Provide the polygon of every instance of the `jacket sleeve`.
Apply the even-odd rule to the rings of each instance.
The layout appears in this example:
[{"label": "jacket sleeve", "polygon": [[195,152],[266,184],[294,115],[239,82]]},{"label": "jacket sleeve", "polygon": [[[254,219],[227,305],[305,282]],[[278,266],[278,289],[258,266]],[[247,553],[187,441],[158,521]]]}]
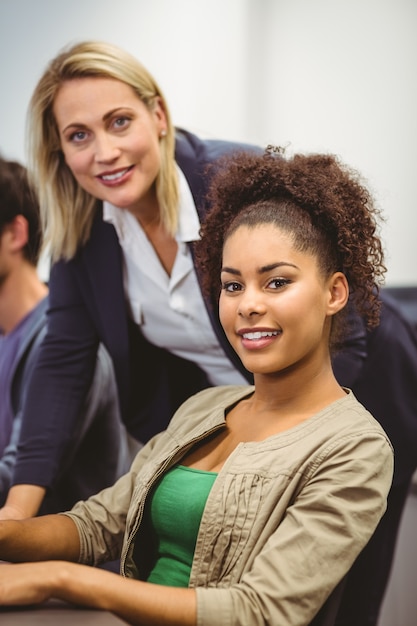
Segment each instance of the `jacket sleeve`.
[{"label": "jacket sleeve", "polygon": [[95,565],[109,561],[120,559],[122,546],[126,528],[126,519],[133,500],[133,496],[137,475],[149,458],[153,451],[155,446],[164,433],[156,434],[143,448],[138,451],[128,472],[124,475],[112,486],[101,491],[87,500],[78,502],[72,509],[61,514],[71,517],[77,528],[80,540],[80,549],[79,562],[84,564]]},{"label": "jacket sleeve", "polygon": [[59,262],[51,269],[48,320],[48,328],[39,350],[35,367],[28,383],[26,400],[23,408],[21,436],[13,479],[13,484],[34,484],[45,487],[51,486],[58,472],[66,449],[77,436],[76,429],[76,421],[84,402],[93,376],[98,346],[98,337],[93,323],[89,316],[78,289],[77,282],[70,263]]}]

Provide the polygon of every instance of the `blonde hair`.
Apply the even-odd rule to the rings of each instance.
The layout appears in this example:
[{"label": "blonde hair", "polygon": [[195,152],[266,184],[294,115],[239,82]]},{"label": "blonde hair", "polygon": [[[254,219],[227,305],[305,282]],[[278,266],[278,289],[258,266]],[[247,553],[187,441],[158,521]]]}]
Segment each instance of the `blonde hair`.
[{"label": "blonde hair", "polygon": [[58,130],[53,111],[54,100],[63,82],[82,77],[106,77],[119,80],[131,86],[142,102],[151,110],[158,99],[165,113],[167,125],[166,135],[160,144],[161,166],[156,179],[156,191],[160,209],[161,221],[173,235],[177,227],[179,190],[174,156],[175,144],[175,132],[164,96],[153,78],[143,65],[127,52],[111,44],[97,41],[84,41],[63,50],[50,62],[35,89],[30,102],[27,119],[28,169],[38,193],[45,244],[48,248],[53,260],[60,258],[71,259],[79,247],[87,241],[90,235],[92,223],[97,209],[97,199],[80,187],[65,162],[61,148]]}]

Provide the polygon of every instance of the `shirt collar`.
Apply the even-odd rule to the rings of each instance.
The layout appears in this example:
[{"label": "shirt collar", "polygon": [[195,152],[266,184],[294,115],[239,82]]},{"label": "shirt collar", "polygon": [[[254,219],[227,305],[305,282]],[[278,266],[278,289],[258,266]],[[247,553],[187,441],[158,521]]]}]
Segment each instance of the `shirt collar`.
[{"label": "shirt collar", "polygon": [[[199,229],[200,231],[200,223],[199,218],[191,191],[186,179],[181,169],[177,166],[177,171],[179,182],[179,217],[176,238],[177,242],[188,242],[200,240]],[[124,220],[124,211],[105,201],[103,203],[103,220],[113,224],[117,229],[122,227]]]}]

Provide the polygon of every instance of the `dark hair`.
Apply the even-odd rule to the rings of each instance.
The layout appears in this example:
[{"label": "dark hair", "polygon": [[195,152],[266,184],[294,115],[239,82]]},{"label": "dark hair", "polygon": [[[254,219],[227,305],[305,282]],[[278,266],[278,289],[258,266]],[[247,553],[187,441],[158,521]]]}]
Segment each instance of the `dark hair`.
[{"label": "dark hair", "polygon": [[24,256],[32,265],[36,265],[38,261],[42,237],[41,236],[40,217],[38,200],[33,189],[28,180],[27,171],[25,167],[16,161],[8,161],[0,157],[0,234],[3,232],[4,228],[14,220],[16,216],[21,215],[28,221],[28,241],[22,250]]},{"label": "dark hair", "polygon": [[[379,288],[386,270],[381,241],[377,233],[377,219],[380,215],[369,192],[361,182],[358,173],[344,165],[334,155],[296,155],[288,159],[267,151],[262,155],[238,152],[217,162],[209,194],[211,208],[201,229],[202,238],[196,247],[197,263],[203,277],[203,289],[207,295],[217,301],[220,291],[220,274],[223,248],[226,238],[242,225],[253,227],[260,224],[271,223],[292,235],[296,249],[313,253],[317,258],[320,269],[326,277],[336,271],[344,272],[349,283],[351,298],[369,328],[376,326],[379,320]],[[341,325],[332,325],[332,344],[338,339]]]}]

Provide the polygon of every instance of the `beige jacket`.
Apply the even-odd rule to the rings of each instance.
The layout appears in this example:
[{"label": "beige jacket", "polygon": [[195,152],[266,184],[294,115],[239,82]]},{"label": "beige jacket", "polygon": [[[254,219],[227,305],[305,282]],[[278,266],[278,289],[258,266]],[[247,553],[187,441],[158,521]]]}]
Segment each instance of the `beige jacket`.
[{"label": "beige jacket", "polygon": [[[373,532],[385,509],[393,471],[393,452],[387,437],[379,425],[350,393],[296,427],[260,442],[242,443],[233,452],[219,474],[209,495],[199,530],[189,586],[197,588],[198,626],[299,626],[309,624],[332,590],[343,577]],[[215,387],[201,392],[184,403],[174,416],[167,430],[155,437],[138,454],[129,473],[108,489],[84,503],[77,504],[69,514],[78,526],[81,543],[80,561],[91,564],[121,557],[121,573],[129,578],[139,576],[132,554],[136,542],[135,555],[146,552],[139,529],[146,496],[156,479],[179,459],[197,441],[225,426],[225,409],[251,393],[253,387]]]}]

